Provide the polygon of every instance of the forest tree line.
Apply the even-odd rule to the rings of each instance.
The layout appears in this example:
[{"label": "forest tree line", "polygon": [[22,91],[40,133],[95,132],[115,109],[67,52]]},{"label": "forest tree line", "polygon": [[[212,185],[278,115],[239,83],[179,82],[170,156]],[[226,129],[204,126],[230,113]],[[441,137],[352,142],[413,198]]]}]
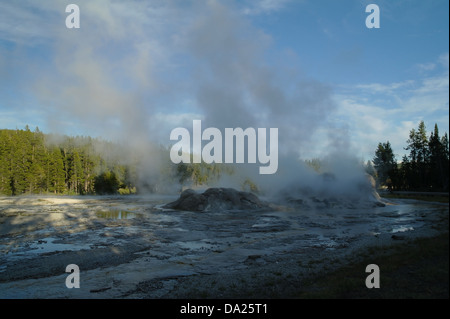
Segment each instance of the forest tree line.
[{"label": "forest tree line", "polygon": [[373,171],[370,167],[371,163],[367,165],[370,173],[375,176],[379,186],[384,186],[391,190],[424,191],[448,191],[449,187],[449,141],[447,133],[440,137],[438,125],[435,124],[434,129],[429,136],[426,129],[425,123],[421,121],[417,129],[411,129],[406,144],[405,150],[409,151],[409,154],[403,156],[400,163],[395,157],[395,154],[389,141],[383,143],[379,143],[373,159]]},{"label": "forest tree line", "polygon": [[[119,145],[99,139],[88,137],[51,136],[43,133],[37,128],[32,132],[27,125],[24,130],[0,130],[0,195],[43,194],[131,194],[136,193],[145,186],[152,190],[152,181],[139,181],[139,159],[129,159],[133,154],[126,154],[127,160],[124,160],[124,152]],[[373,160],[366,163],[366,171],[375,177],[378,185],[393,190],[434,191],[449,191],[449,142],[447,133],[440,137],[437,123],[429,137],[423,120],[417,128],[410,131],[405,149],[409,151],[399,163],[389,141],[378,144]],[[223,174],[234,175],[233,169],[229,166],[203,163],[174,164],[167,160],[167,165],[161,168],[160,176],[170,184],[189,185],[207,185],[219,180]],[[242,190],[257,191],[258,187],[248,178],[242,185]],[[315,170],[320,171],[321,161],[317,159],[304,162]],[[161,156],[168,158],[168,149],[161,148]]]},{"label": "forest tree line", "polygon": [[[0,130],[0,194],[7,195],[34,194],[94,194],[115,193],[120,190],[129,193],[135,191],[135,185],[136,173],[131,166],[122,164],[117,158],[103,156],[96,150],[100,144],[102,149],[114,149],[113,143],[87,137],[50,136],[43,133],[37,128],[32,132],[28,126],[23,130]],[[51,141],[57,138],[57,142]]]},{"label": "forest tree line", "polygon": [[[79,195],[92,194],[133,194],[144,188],[151,191],[156,189],[155,184],[159,183],[161,178],[169,184],[190,185],[201,185],[211,183],[218,180],[223,174],[233,174],[231,167],[214,164],[199,163],[187,164],[174,164],[169,161],[155,174],[160,176],[159,180],[139,180],[147,177],[137,176],[141,160],[123,149],[120,145],[95,138],[80,136],[75,137],[65,136],[56,136],[45,134],[37,128],[32,132],[27,125],[24,130],[0,130],[0,195],[45,194]],[[161,156],[169,158],[169,150],[162,147],[154,151]]]}]

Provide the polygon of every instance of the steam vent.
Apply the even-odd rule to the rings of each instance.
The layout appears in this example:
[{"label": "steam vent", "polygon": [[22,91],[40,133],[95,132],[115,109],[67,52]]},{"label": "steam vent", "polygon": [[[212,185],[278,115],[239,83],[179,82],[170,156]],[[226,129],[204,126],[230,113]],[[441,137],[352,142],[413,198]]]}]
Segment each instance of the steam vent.
[{"label": "steam vent", "polygon": [[248,192],[238,191],[232,188],[210,188],[200,194],[190,188],[182,192],[179,199],[164,206],[164,208],[189,211],[195,211],[199,212],[217,210],[264,210],[270,208],[269,204],[260,200],[256,195]]}]

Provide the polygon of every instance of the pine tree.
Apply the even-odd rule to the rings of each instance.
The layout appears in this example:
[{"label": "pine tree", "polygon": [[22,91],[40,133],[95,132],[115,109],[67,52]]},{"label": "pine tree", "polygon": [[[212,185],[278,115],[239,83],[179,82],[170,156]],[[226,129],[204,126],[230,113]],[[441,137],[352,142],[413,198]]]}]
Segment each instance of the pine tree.
[{"label": "pine tree", "polygon": [[10,136],[7,131],[0,131],[0,194],[12,195],[11,185],[11,147]]},{"label": "pine tree", "polygon": [[[119,185],[124,184],[130,189],[135,186],[138,174],[136,161],[129,168],[123,164],[124,158],[114,154],[118,145],[109,142],[83,137],[73,137],[61,136],[61,141],[56,145],[50,145],[46,135],[37,128],[32,132],[27,125],[24,130],[0,130],[0,195],[12,195],[46,193],[62,194],[70,192],[79,194],[96,193],[95,182],[104,171],[103,180],[107,191],[116,192]],[[106,150],[111,154],[99,153],[98,149]]]},{"label": "pine tree", "polygon": [[441,137],[442,157],[442,168],[443,166],[442,175],[442,180],[441,178],[442,183],[442,187],[444,191],[448,191],[449,187],[449,141],[447,133],[446,132],[442,138]]},{"label": "pine tree", "polygon": [[31,154],[29,144],[30,132],[28,127],[25,128],[27,129],[23,132],[16,130],[12,136],[12,141],[13,149],[12,147],[11,170],[11,183],[10,183],[13,196],[25,193],[28,187],[29,169],[31,162]]},{"label": "pine tree", "polygon": [[82,184],[82,173],[83,173],[81,160],[78,151],[74,150],[71,156],[71,160],[69,172],[69,179],[70,189],[71,191],[76,193],[80,193],[80,187]]},{"label": "pine tree", "polygon": [[63,157],[61,151],[58,147],[54,147],[49,155],[48,164],[49,162],[49,173],[48,171],[49,185],[48,190],[55,194],[60,194],[64,193],[65,189],[65,174],[64,170]]},{"label": "pine tree", "polygon": [[432,189],[438,189],[443,187],[443,179],[444,175],[443,166],[444,163],[443,158],[443,146],[441,143],[441,139],[439,136],[439,132],[437,124],[435,124],[434,130],[431,134],[429,140],[429,149],[430,159],[429,163],[430,179]]},{"label": "pine tree", "polygon": [[385,143],[379,143],[376,151],[375,152],[375,156],[373,160],[374,167],[377,173],[377,181],[379,185],[383,186],[387,186],[388,188],[392,188],[393,180],[397,166],[394,154],[389,141]]},{"label": "pine tree", "polygon": [[400,166],[399,175],[399,180],[400,180],[399,184],[399,188],[405,190],[409,190],[411,187],[410,183],[412,174],[411,162],[409,160],[408,156],[404,155],[402,159],[401,168]]},{"label": "pine tree", "polygon": [[419,125],[418,130],[413,129],[410,131],[409,138],[407,141],[408,145],[405,149],[410,151],[409,158],[411,165],[412,173],[408,184],[414,189],[428,189],[430,183],[429,178],[429,153],[428,140],[425,126],[424,121],[421,121]]}]

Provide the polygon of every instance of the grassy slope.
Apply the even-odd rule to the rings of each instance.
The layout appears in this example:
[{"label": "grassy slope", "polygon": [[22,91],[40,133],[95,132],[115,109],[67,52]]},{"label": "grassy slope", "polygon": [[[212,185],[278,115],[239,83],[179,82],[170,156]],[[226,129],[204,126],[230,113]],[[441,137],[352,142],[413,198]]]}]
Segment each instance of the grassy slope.
[{"label": "grassy slope", "polygon": [[[367,256],[357,263],[344,267],[334,272],[326,274],[308,281],[303,284],[302,288],[295,297],[300,298],[386,298],[390,299],[399,298],[405,299],[414,298],[449,298],[449,236],[447,232],[433,238],[416,239],[403,245],[399,245],[375,249],[371,250],[371,256]],[[365,267],[373,262],[380,267],[380,288],[369,289],[365,287],[365,279],[369,274],[365,274]]]},{"label": "grassy slope", "polygon": [[408,194],[395,194],[383,193],[382,196],[383,198],[394,199],[398,198],[399,199],[412,199],[424,201],[435,202],[445,203],[449,203],[449,197],[447,196],[431,195],[433,194],[428,195]]},{"label": "grassy slope", "polygon": [[[372,249],[369,256],[364,256],[362,261],[342,268],[305,283],[302,290],[294,297],[301,298],[386,298],[390,299],[399,298],[405,299],[416,298],[449,298],[449,223],[447,215],[436,228],[442,229],[442,234],[433,238],[422,238],[400,245],[385,247],[381,249]],[[365,287],[365,278],[370,274],[365,274],[365,267],[373,262],[380,267],[380,288],[369,289]],[[448,197],[406,196],[392,194],[388,198],[406,198],[411,199],[444,202],[448,203]]]}]

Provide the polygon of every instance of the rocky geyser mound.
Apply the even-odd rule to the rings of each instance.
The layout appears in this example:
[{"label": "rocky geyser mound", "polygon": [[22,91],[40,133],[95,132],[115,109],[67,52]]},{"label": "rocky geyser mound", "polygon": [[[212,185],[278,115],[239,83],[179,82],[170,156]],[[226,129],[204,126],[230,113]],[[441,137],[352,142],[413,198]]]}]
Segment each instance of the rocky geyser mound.
[{"label": "rocky geyser mound", "polygon": [[210,188],[200,194],[190,188],[182,192],[179,199],[162,207],[165,208],[180,210],[202,212],[202,211],[229,210],[262,210],[270,208],[269,204],[261,200],[255,195],[248,192],[238,191],[232,188]]}]

